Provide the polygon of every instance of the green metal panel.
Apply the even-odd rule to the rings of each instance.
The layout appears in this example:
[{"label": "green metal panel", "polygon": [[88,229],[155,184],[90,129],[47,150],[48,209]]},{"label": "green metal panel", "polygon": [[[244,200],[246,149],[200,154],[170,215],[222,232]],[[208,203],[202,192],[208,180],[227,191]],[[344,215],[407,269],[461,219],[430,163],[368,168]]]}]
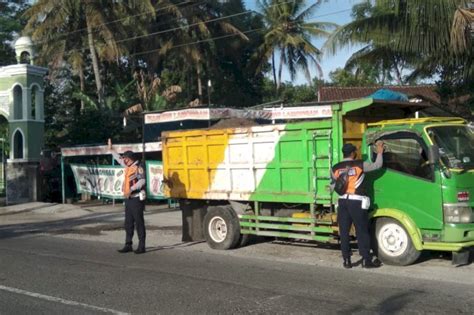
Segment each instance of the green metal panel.
[{"label": "green metal panel", "polygon": [[469,203],[472,208],[474,208],[474,172],[466,172],[462,173],[453,171],[450,178],[443,179],[443,198],[445,203],[454,203],[458,202],[457,197],[457,193],[462,191],[469,193],[470,199]]},{"label": "green metal panel", "polygon": [[241,229],[241,233],[244,234],[250,234],[262,236],[279,237],[283,238],[302,239],[317,241],[322,242],[328,242],[334,238],[331,236],[312,235],[295,233],[284,232],[270,231],[258,231],[246,229]]},{"label": "green metal panel", "polygon": [[474,242],[474,224],[469,224],[446,224],[445,228],[443,232],[443,241],[448,242],[465,242],[469,241]]},{"label": "green metal panel", "polygon": [[331,240],[336,231],[331,221],[318,220],[314,218],[303,218],[281,217],[268,216],[250,215],[241,215],[240,218],[241,233],[246,234],[253,234],[257,235],[312,240],[326,242]]},{"label": "green metal panel", "polygon": [[420,229],[416,225],[416,224],[406,212],[398,209],[379,208],[370,214],[371,218],[384,217],[392,218],[396,220],[402,224],[410,236],[414,246],[418,250],[423,250],[422,243],[420,232]]},{"label": "green metal panel", "polygon": [[365,99],[361,99],[352,101],[344,102],[342,110],[342,114],[344,115],[351,111],[357,110],[362,108],[367,107],[373,104],[374,102],[375,101],[371,98],[363,98]]},{"label": "green metal panel", "polygon": [[257,220],[264,221],[281,222],[302,223],[310,224],[311,223],[315,223],[323,225],[330,225],[333,223],[330,221],[317,220],[313,218],[303,218],[281,217],[268,216],[248,215],[241,215],[240,218],[244,220]]},{"label": "green metal panel", "polygon": [[341,150],[343,143],[343,115],[348,112],[372,105],[374,101],[369,98],[356,101],[332,105],[333,114],[331,118],[314,121],[289,124],[285,125],[285,132],[275,148],[274,160],[267,165],[266,171],[259,185],[249,200],[264,201],[316,204],[328,205],[334,202],[336,197],[329,190],[331,171],[331,165],[342,160]]},{"label": "green metal panel", "polygon": [[315,227],[296,225],[279,224],[263,223],[259,223],[259,224],[251,222],[241,222],[239,226],[244,227],[256,228],[257,226],[262,229],[284,230],[297,231],[303,231],[308,232],[312,231],[320,233],[334,233],[333,229],[326,227]]},{"label": "green metal panel", "polygon": [[[401,211],[412,220],[417,228],[423,230],[437,230],[443,236],[441,241],[455,242],[463,239],[462,235],[466,231],[454,225],[448,229],[444,223],[443,212],[443,203],[457,203],[457,191],[469,191],[470,197],[474,195],[474,172],[461,173],[453,172],[449,178],[444,177],[438,165],[434,171],[434,181],[424,179],[401,172],[384,168],[378,171],[367,174],[366,179],[373,204],[376,209],[393,208]],[[411,130],[422,137],[423,141],[428,145],[429,141],[424,130],[426,126],[433,125],[433,122],[404,124],[402,120],[399,124],[389,124],[369,129],[369,132]],[[470,205],[474,208],[474,199],[471,197]],[[433,242],[430,249],[433,249]],[[444,232],[449,231],[449,235]]]},{"label": "green metal panel", "polygon": [[418,228],[427,229],[441,229],[443,225],[442,208],[443,203],[441,189],[442,180],[439,171],[435,171],[435,178],[433,181],[410,175],[406,173],[385,168],[372,172],[366,174],[366,184],[369,191],[369,195],[375,208],[385,208],[400,209],[406,213],[416,224]]},{"label": "green metal panel", "polygon": [[[314,173],[316,169],[320,177],[324,178],[317,182],[318,193],[322,199],[329,200],[329,195],[326,187],[329,183],[330,174],[329,161],[327,158],[317,160],[313,165],[313,154],[322,157],[326,157],[330,155],[328,149],[330,145],[328,136],[332,127],[330,118],[325,120],[287,124],[284,132],[275,148],[274,159],[268,164],[264,175],[255,191],[249,200],[262,201],[285,202],[301,203],[312,204],[315,200],[315,196]],[[317,152],[314,152],[314,138],[315,133],[319,133],[323,135],[318,140]]]}]

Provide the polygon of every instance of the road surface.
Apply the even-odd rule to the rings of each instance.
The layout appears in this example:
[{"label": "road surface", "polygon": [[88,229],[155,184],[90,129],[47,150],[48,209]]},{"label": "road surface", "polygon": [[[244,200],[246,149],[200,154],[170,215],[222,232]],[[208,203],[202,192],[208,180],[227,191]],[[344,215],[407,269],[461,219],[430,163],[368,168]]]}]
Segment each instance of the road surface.
[{"label": "road surface", "polygon": [[474,307],[473,281],[462,282],[421,279],[357,268],[346,270],[339,266],[329,267],[271,260],[257,257],[237,257],[214,251],[190,250],[183,245],[150,248],[146,255],[120,254],[116,252],[117,244],[93,241],[60,238],[46,235],[19,236],[0,239],[0,314],[87,314],[120,313],[201,314],[336,314],[379,314],[383,313],[424,314],[472,314]]}]

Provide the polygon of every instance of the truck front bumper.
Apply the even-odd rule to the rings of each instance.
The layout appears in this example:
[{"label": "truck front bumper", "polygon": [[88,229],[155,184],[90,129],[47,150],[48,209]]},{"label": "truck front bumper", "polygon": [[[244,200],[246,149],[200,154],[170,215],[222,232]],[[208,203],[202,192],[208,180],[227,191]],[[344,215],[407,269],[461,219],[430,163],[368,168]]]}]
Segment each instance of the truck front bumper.
[{"label": "truck front bumper", "polygon": [[452,224],[446,225],[442,233],[442,237],[440,241],[434,242],[423,242],[422,246],[424,250],[431,250],[448,251],[457,252],[474,246],[474,224],[470,223],[471,224]]},{"label": "truck front bumper", "polygon": [[451,251],[456,252],[473,247],[474,247],[474,241],[469,241],[471,242],[459,243],[455,243],[433,242],[425,242],[422,244],[423,248],[423,250],[428,250],[447,251]]}]

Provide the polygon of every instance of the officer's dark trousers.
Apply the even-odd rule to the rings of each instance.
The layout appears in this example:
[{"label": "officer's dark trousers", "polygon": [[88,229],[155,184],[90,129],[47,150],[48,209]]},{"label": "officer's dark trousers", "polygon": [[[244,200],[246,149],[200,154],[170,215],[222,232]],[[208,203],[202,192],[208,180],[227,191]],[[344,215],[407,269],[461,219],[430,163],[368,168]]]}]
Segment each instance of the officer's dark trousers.
[{"label": "officer's dark trousers", "polygon": [[350,238],[349,233],[352,223],[354,223],[358,242],[359,254],[365,259],[370,260],[370,242],[368,226],[368,211],[361,208],[362,201],[358,200],[344,199],[340,198],[338,204],[339,205],[338,212],[338,221],[342,255],[344,259],[350,258],[351,254],[350,245]]},{"label": "officer's dark trousers", "polygon": [[145,248],[145,242],[146,234],[144,220],[144,208],[145,206],[144,201],[140,201],[139,197],[134,198],[126,199],[125,202],[125,224],[126,238],[125,243],[128,245],[132,245],[132,243],[134,232],[135,225],[136,227],[139,243],[138,248]]}]

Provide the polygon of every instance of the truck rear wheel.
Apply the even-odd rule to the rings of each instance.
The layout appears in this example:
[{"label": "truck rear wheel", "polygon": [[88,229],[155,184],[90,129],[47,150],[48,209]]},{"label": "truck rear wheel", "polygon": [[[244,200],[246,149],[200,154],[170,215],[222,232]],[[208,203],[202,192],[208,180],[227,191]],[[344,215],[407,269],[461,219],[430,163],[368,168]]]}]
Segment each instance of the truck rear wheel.
[{"label": "truck rear wheel", "polygon": [[240,239],[240,227],[238,218],[233,214],[233,210],[225,207],[211,207],[208,211],[204,218],[204,232],[206,241],[211,248],[222,250],[231,249],[236,247]]},{"label": "truck rear wheel", "polygon": [[248,246],[246,245],[250,242],[251,238],[252,235],[248,234],[241,234],[237,245],[238,248]]},{"label": "truck rear wheel", "polygon": [[391,218],[379,218],[376,222],[375,236],[376,238],[376,251],[379,259],[386,264],[391,265],[398,265],[403,266],[412,264],[418,259],[421,253],[414,246],[411,238],[401,223]]}]

